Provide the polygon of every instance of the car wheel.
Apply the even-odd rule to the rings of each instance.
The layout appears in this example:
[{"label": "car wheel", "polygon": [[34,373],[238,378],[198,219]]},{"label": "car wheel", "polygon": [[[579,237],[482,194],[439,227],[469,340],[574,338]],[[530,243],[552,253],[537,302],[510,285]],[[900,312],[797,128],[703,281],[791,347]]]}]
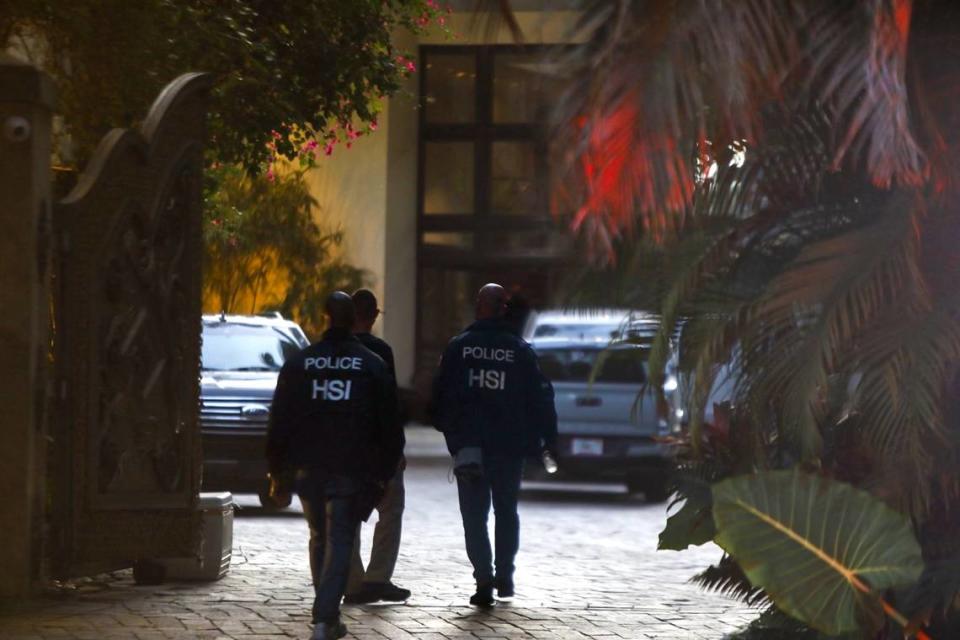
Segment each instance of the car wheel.
[{"label": "car wheel", "polygon": [[645,493],[645,489],[646,485],[642,480],[635,478],[627,478],[625,481],[628,493],[632,494]]},{"label": "car wheel", "polygon": [[268,491],[263,491],[258,494],[259,501],[262,508],[269,510],[280,510],[289,507],[292,501],[292,497],[288,493],[284,502],[279,502],[269,495]]},{"label": "car wheel", "polygon": [[642,493],[647,501],[653,503],[660,503],[664,502],[669,498],[670,494],[666,478],[628,478],[626,483],[629,494],[637,494]]},{"label": "car wheel", "polygon": [[670,492],[665,478],[660,480],[650,481],[643,487],[643,492],[647,501],[653,503],[661,503],[667,501],[670,495]]}]

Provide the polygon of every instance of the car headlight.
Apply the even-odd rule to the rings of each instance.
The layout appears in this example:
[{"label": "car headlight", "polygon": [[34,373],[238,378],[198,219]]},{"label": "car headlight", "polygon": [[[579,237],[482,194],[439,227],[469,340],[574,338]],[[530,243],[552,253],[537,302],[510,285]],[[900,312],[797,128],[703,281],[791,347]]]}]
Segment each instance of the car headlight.
[{"label": "car headlight", "polygon": [[665,392],[672,393],[678,389],[678,381],[676,377],[671,375],[667,377],[663,385],[663,389]]}]

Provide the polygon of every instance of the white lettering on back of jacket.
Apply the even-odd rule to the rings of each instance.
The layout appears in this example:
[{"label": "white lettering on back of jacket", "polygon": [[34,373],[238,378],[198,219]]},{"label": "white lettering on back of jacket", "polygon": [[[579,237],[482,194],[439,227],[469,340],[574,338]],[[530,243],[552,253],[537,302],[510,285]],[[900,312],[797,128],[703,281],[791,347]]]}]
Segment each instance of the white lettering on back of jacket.
[{"label": "white lettering on back of jacket", "polygon": [[497,363],[513,363],[515,359],[515,352],[511,349],[494,347],[464,346],[462,352],[463,360],[478,360],[487,364],[482,368],[469,367],[468,372],[468,388],[474,388],[501,391],[505,389],[506,371],[493,366]]},{"label": "white lettering on back of jacket", "polygon": [[[352,380],[347,380],[336,378],[312,381],[312,399],[336,402],[350,399],[352,388]],[[329,371],[362,371],[362,358],[349,356],[338,357],[328,356],[318,356],[304,359],[304,370],[309,371],[313,370],[318,371],[324,370]]]}]

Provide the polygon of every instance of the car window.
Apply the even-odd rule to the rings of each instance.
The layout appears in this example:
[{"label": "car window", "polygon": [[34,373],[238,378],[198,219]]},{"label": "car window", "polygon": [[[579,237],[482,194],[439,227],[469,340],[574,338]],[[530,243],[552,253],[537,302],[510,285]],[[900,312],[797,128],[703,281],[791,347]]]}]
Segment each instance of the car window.
[{"label": "car window", "polygon": [[617,335],[618,326],[607,323],[592,324],[572,323],[548,323],[536,325],[532,338],[566,338],[589,339],[602,338],[608,340]]},{"label": "car window", "polygon": [[206,324],[203,329],[202,356],[202,369],[208,371],[278,371],[287,359],[301,350],[301,346],[287,333],[270,326],[255,326],[227,323]]},{"label": "car window", "polygon": [[640,348],[620,349],[613,349],[605,352],[601,349],[565,348],[538,349],[540,368],[546,377],[553,382],[587,382],[599,359],[599,365],[594,382],[601,383],[622,383],[641,384],[646,381],[646,373],[645,364],[648,351]]}]

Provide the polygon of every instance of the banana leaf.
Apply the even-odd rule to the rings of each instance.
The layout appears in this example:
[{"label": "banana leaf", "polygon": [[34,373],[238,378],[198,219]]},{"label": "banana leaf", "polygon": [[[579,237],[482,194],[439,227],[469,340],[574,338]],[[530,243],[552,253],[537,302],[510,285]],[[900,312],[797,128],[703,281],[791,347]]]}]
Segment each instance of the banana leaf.
[{"label": "banana leaf", "polygon": [[905,619],[876,595],[884,589],[914,584],[923,570],[921,552],[908,519],[871,495],[846,484],[794,470],[767,472],[725,480],[713,486],[713,512],[717,531],[716,542],[738,561],[753,585],[763,588],[780,610],[829,635],[875,630],[885,610],[903,625]]},{"label": "banana leaf", "polygon": [[699,546],[711,541],[716,533],[709,503],[699,504],[688,499],[682,507],[668,518],[664,530],[660,533],[658,549],[682,551],[691,546]]}]

